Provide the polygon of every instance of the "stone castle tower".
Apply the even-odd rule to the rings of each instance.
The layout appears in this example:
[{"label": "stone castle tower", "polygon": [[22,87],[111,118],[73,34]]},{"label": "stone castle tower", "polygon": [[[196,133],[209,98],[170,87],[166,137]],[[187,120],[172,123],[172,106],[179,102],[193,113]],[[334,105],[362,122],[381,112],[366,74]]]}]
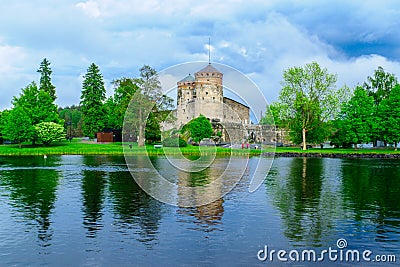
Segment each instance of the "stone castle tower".
[{"label": "stone castle tower", "polygon": [[232,122],[246,124],[250,122],[249,117],[249,107],[246,106],[234,100],[224,97],[223,92],[223,74],[209,63],[208,65],[194,74],[194,77],[190,74],[186,77],[177,83],[177,122],[178,126],[182,126],[192,119],[201,115],[201,114],[208,118],[211,122]]}]

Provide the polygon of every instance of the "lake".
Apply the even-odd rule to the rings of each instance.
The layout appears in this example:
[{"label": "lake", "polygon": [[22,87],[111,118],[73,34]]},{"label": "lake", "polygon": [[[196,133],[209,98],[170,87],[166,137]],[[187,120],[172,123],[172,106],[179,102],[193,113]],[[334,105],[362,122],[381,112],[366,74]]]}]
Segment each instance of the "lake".
[{"label": "lake", "polygon": [[[395,266],[400,260],[400,161],[384,159],[276,158],[268,175],[257,191],[250,193],[248,187],[258,158],[250,158],[244,173],[235,168],[243,159],[239,158],[217,157],[212,168],[184,174],[169,171],[165,167],[169,160],[164,157],[150,157],[153,166],[177,184],[177,189],[168,193],[179,203],[180,199],[199,199],[179,189],[182,185],[197,186],[207,184],[221,174],[231,159],[234,163],[226,179],[236,179],[244,175],[231,192],[207,205],[190,207],[179,207],[162,203],[146,194],[137,184],[128,169],[123,156],[82,156],[67,155],[42,157],[0,157],[0,266],[190,266],[194,265],[209,266],[298,266],[319,265],[318,257],[324,255],[324,266],[355,265],[344,258],[348,250],[356,250],[360,252],[371,251],[367,258],[371,262],[359,261],[360,266],[383,266],[378,260],[392,261],[383,265]],[[130,160],[132,174],[152,184],[153,174],[141,168],[142,155]],[[304,251],[311,252],[316,250],[317,262],[301,258]],[[215,189],[215,194],[233,184],[224,180]],[[339,251],[329,259],[328,254],[329,248]],[[277,252],[271,256],[271,250],[283,251],[279,260]],[[392,262],[395,255],[397,263]]]}]

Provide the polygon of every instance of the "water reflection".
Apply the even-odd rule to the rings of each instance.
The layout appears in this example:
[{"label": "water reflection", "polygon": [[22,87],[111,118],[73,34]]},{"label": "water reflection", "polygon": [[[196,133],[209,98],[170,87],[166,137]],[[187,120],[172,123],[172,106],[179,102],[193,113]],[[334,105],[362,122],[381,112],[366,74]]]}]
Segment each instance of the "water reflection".
[{"label": "water reflection", "polygon": [[[52,169],[44,169],[49,162],[41,158],[36,157],[32,158],[22,157],[17,160],[9,161],[9,159],[3,159],[4,166],[12,166],[13,170],[2,170],[1,175],[1,185],[7,188],[9,195],[10,203],[27,221],[35,222],[37,229],[37,237],[41,246],[49,246],[52,238],[53,232],[51,228],[51,217],[56,199],[56,192],[59,181],[59,172]],[[53,157],[49,161],[53,164],[59,161],[59,157]],[[31,168],[18,168],[21,166],[26,166],[26,162],[31,162]]]},{"label": "water reflection", "polygon": [[207,233],[217,230],[221,230],[221,228],[217,226],[220,225],[224,214],[224,209],[223,205],[224,201],[223,199],[219,199],[209,204],[195,207],[183,207],[178,209],[177,213],[180,215],[189,216],[189,218],[193,218],[195,220],[190,220],[186,217],[182,217],[178,222],[192,222],[197,226],[192,228],[192,229],[201,231]]},{"label": "water reflection", "polygon": [[340,202],[337,195],[333,190],[335,190],[334,180],[327,178],[325,164],[327,159],[315,158],[298,158],[288,159],[276,158],[270,173],[266,180],[267,192],[272,195],[273,201],[280,211],[283,220],[284,228],[284,233],[291,241],[303,245],[304,243],[320,247],[325,236],[331,234],[334,223],[334,216],[339,212],[336,205]]},{"label": "water reflection", "polygon": [[379,242],[390,242],[394,241],[398,242],[398,238],[393,239],[393,233],[400,234],[400,188],[399,183],[400,179],[400,175],[397,161],[390,160],[352,159],[345,159],[343,166],[343,192],[347,206],[351,207],[352,212],[352,216],[357,223],[357,228],[365,230],[365,225],[373,223],[374,227],[371,231],[376,233],[375,240]]},{"label": "water reflection", "polygon": [[[126,172],[115,172],[109,174],[109,189],[112,200],[115,220],[114,224],[118,228],[118,232],[125,234],[133,234],[137,236],[137,240],[150,247],[151,247],[156,243],[159,225],[165,205],[154,199],[147,194],[142,190],[139,187],[132,178],[129,172],[125,171]],[[140,179],[145,179],[144,174],[137,174],[140,175]]]},{"label": "water reflection", "polygon": [[366,240],[372,245],[372,241],[382,242],[386,249],[396,250],[395,246],[399,244],[400,224],[400,174],[398,170],[398,161],[370,159],[347,159],[297,158],[277,158],[266,180],[266,189],[279,211],[283,222],[284,234],[294,245],[322,246],[326,242],[330,243],[340,237],[347,237],[354,246],[365,246]]}]

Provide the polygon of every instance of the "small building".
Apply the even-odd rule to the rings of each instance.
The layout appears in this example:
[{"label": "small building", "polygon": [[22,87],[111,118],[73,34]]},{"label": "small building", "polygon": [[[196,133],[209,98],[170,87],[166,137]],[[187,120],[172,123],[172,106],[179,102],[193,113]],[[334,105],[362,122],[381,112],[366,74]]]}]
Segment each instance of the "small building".
[{"label": "small building", "polygon": [[101,132],[97,132],[96,134],[97,142],[101,143],[112,142],[122,142],[122,131],[120,130],[106,128]]}]

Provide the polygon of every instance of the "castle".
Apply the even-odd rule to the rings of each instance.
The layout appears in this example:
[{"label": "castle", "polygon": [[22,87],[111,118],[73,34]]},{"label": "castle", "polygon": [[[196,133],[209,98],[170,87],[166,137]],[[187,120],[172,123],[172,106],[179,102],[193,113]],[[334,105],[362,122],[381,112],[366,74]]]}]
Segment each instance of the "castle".
[{"label": "castle", "polygon": [[224,96],[223,87],[223,74],[210,63],[194,74],[194,77],[190,74],[183,79],[177,82],[177,99],[176,120],[175,125],[178,129],[197,116],[204,115],[212,124],[214,129],[222,132],[222,137],[221,141],[234,143],[253,142],[268,144],[272,144],[278,142],[282,138],[279,133],[275,133],[275,128],[271,126],[253,124],[250,120],[250,108],[242,103]]},{"label": "castle", "polygon": [[194,74],[194,77],[190,74],[186,77],[177,83],[177,122],[178,126],[182,126],[192,119],[201,115],[201,114],[208,118],[210,122],[217,123],[226,123],[228,122],[246,124],[250,124],[250,111],[249,107],[223,95],[223,74],[209,63],[208,65]]}]

